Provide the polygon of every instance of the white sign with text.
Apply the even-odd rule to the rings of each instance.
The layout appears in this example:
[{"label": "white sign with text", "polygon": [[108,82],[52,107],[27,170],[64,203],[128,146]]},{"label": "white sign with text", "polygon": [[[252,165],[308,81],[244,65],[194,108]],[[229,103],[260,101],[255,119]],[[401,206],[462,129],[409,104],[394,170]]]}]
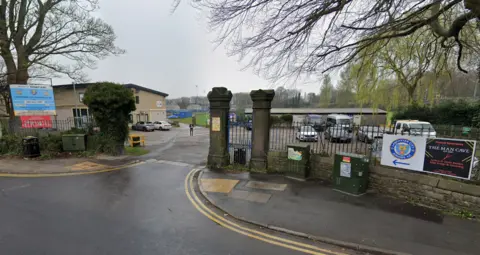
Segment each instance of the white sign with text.
[{"label": "white sign with text", "polygon": [[417,171],[423,171],[424,159],[426,147],[426,137],[416,136],[394,135],[389,135],[385,134],[383,137],[382,151],[381,164],[383,165],[390,166],[412,170]]}]

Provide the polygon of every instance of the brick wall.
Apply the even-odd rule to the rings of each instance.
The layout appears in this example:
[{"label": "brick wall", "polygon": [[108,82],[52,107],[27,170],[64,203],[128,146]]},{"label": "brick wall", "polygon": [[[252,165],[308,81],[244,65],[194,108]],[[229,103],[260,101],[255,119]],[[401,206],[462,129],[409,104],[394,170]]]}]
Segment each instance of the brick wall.
[{"label": "brick wall", "polygon": [[[384,195],[404,200],[412,203],[437,209],[448,212],[457,213],[461,211],[470,212],[478,216],[480,215],[480,185],[476,183],[465,182],[458,180],[446,177],[378,166],[370,166],[369,190]],[[333,160],[331,157],[322,157],[318,155],[311,155],[310,162],[311,169],[310,178],[331,182],[332,178]],[[269,152],[268,157],[268,173],[285,173],[287,166],[287,152]]]}]

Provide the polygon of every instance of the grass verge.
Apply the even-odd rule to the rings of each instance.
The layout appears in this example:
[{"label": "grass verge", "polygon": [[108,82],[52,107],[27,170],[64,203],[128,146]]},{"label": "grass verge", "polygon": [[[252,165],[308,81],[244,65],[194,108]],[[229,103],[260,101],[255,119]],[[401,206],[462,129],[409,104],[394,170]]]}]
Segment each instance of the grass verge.
[{"label": "grass verge", "polygon": [[127,155],[136,156],[141,156],[149,153],[150,152],[142,147],[125,147],[125,152]]}]

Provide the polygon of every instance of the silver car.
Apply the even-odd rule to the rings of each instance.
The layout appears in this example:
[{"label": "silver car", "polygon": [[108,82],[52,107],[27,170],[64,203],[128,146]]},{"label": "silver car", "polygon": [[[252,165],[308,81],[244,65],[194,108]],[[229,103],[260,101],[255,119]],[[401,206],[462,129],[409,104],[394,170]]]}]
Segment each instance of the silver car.
[{"label": "silver car", "polygon": [[340,142],[344,141],[345,142],[349,143],[352,141],[353,135],[352,127],[349,125],[334,125],[336,126],[331,126],[327,128],[324,134],[325,138],[331,142],[337,141]]},{"label": "silver car", "polygon": [[318,141],[318,134],[312,126],[302,126],[297,130],[296,139],[300,140],[301,141]]},{"label": "silver car", "polygon": [[155,129],[155,127],[152,122],[148,122],[140,121],[133,125],[132,128],[134,130],[143,131],[147,132],[150,131],[154,131]]},{"label": "silver car", "polygon": [[357,136],[357,140],[363,142],[368,143],[372,143],[375,138],[382,138],[384,133],[384,129],[380,127],[376,126],[362,126],[358,128]]}]

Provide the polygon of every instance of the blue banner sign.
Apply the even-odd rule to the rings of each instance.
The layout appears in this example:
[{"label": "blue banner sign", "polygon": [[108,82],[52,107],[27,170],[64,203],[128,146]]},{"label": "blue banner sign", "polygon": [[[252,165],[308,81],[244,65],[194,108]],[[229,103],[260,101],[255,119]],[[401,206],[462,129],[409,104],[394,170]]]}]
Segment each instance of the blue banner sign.
[{"label": "blue banner sign", "polygon": [[14,111],[14,116],[46,115],[56,115],[56,110],[53,89],[51,85],[13,84],[10,87],[11,95]]}]

